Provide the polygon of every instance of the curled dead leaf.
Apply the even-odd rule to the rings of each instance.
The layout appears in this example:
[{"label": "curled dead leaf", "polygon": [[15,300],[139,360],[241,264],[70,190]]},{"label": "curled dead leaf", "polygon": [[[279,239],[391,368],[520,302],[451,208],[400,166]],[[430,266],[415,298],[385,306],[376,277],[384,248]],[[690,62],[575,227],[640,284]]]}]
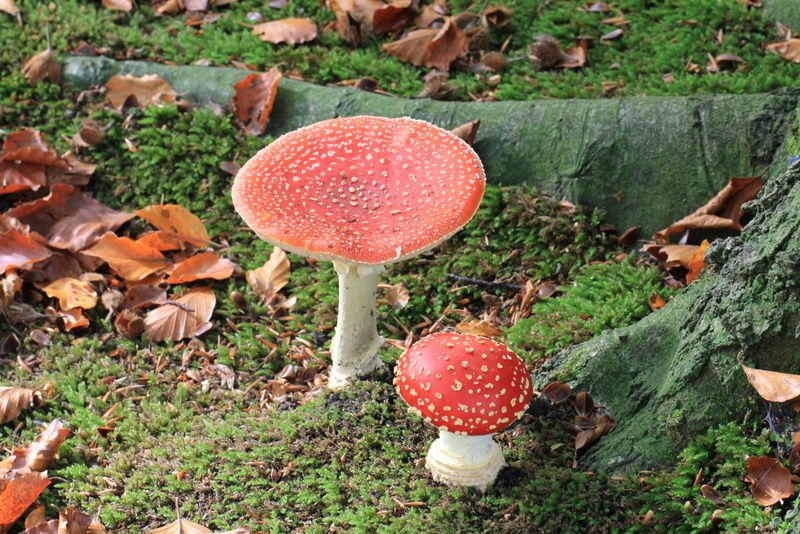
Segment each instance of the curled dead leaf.
[{"label": "curled dead leaf", "polygon": [[63,421],[57,419],[50,422],[44,430],[26,447],[14,449],[11,456],[0,463],[0,469],[6,469],[18,472],[44,472],[57,453],[61,445],[72,430],[65,426]]},{"label": "curled dead leaf", "polygon": [[43,244],[41,238],[37,238],[35,234],[31,234],[17,230],[10,230],[5,232],[0,233],[0,274],[4,274],[13,269],[22,269],[30,267],[35,263],[46,259],[54,253]]},{"label": "curled dead leaf", "polygon": [[211,241],[207,231],[202,221],[188,210],[182,206],[174,204],[166,204],[164,205],[152,205],[137,211],[136,215],[154,226],[158,229],[181,241],[185,242],[197,247],[204,247],[209,245]]},{"label": "curled dead leaf", "polygon": [[468,41],[466,34],[448,19],[440,29],[424,29],[412,31],[402,39],[383,45],[383,50],[390,54],[415,65],[436,68],[442,71],[449,71],[450,64],[467,49]]},{"label": "curled dead leaf", "polygon": [[710,500],[715,504],[719,506],[724,506],[725,503],[722,494],[712,486],[708,484],[705,484],[700,487],[700,491],[703,496]]},{"label": "curled dead leaf", "polygon": [[282,76],[279,70],[273,66],[268,72],[250,74],[233,86],[235,91],[232,102],[237,120],[245,131],[253,135],[260,135],[264,133],[268,125],[270,116],[278,90],[280,80]]},{"label": "curled dead leaf", "polygon": [[70,166],[55,151],[49,147],[40,131],[29,129],[23,129],[7,135],[3,144],[2,161],[17,161],[59,168],[66,170]]},{"label": "curled dead leaf", "polygon": [[398,311],[406,307],[410,299],[410,294],[407,288],[401,283],[392,285],[388,284],[378,284],[378,287],[384,291],[388,304]]},{"label": "curled dead leaf", "polygon": [[288,284],[290,273],[290,264],[286,253],[278,247],[274,247],[268,261],[262,267],[252,270],[246,272],[246,279],[248,283],[262,302],[269,303],[277,295],[280,290]]},{"label": "curled dead leaf", "polygon": [[97,294],[89,281],[66,277],[58,279],[44,287],[43,290],[49,297],[58,299],[61,310],[67,310],[72,308],[93,309],[97,303]]},{"label": "curled dead leaf", "polygon": [[178,94],[167,81],[157,75],[147,75],[140,77],[128,75],[114,75],[105,85],[107,90],[106,98],[116,110],[121,110],[127,105],[144,108],[150,105],[157,105],[174,103]]},{"label": "curled dead leaf", "polygon": [[610,431],[615,425],[614,421],[606,415],[599,415],[595,414],[591,418],[594,425],[593,427],[582,430],[576,435],[575,449],[578,451],[590,445],[595,442]]},{"label": "curled dead leaf", "polygon": [[11,387],[0,387],[0,425],[9,422],[17,418],[24,410],[33,406],[41,402],[42,396],[41,392],[29,388]]},{"label": "curled dead leaf", "polygon": [[287,18],[258,24],[253,27],[253,33],[258,36],[261,40],[275,44],[287,43],[292,45],[311,41],[317,37],[317,27],[313,20],[309,18]]},{"label": "curled dead leaf", "polygon": [[559,404],[568,400],[572,394],[571,386],[557,381],[549,383],[541,390],[541,395],[545,397],[555,404]]},{"label": "curled dead leaf", "polygon": [[474,144],[480,124],[480,120],[475,120],[462,124],[451,130],[453,134],[454,134],[463,140],[468,144],[472,146]]},{"label": "curled dead leaf", "polygon": [[461,333],[489,337],[497,337],[502,335],[502,331],[490,323],[483,320],[472,320],[470,321],[463,321],[456,325],[455,330]]},{"label": "curled dead leaf", "polygon": [[96,257],[109,264],[111,268],[124,279],[134,281],[141,280],[152,274],[165,269],[172,263],[156,250],[125,237],[117,237],[115,234],[108,232],[95,245],[83,251],[85,255]]},{"label": "curled dead leaf", "polygon": [[42,80],[46,80],[52,83],[59,84],[61,79],[61,66],[54,51],[49,48],[33,56],[24,63],[21,70],[30,84],[35,85]]},{"label": "curled dead leaf", "polygon": [[710,244],[708,240],[704,240],[697,249],[696,249],[688,263],[688,269],[689,271],[686,276],[686,281],[688,285],[698,278],[705,265],[704,259],[706,250],[707,250]]},{"label": "curled dead leaf", "polygon": [[223,280],[229,278],[233,273],[235,265],[229,260],[220,257],[216,254],[212,252],[205,252],[193,256],[181,262],[174,267],[166,281],[168,284],[181,284],[203,279]]},{"label": "curled dead leaf", "polygon": [[178,340],[201,335],[210,329],[211,325],[210,321],[216,302],[215,293],[209,288],[195,288],[179,298],[172,300],[148,313],[145,318],[145,333],[150,341]]},{"label": "curled dead leaf", "polygon": [[767,45],[766,49],[771,52],[775,53],[787,60],[796,63],[800,63],[800,38],[789,38],[785,40]]},{"label": "curled dead leaf", "polygon": [[770,402],[786,402],[794,399],[800,397],[800,375],[776,372],[751,368],[742,365],[742,368],[752,386],[762,398]]},{"label": "curled dead leaf", "polygon": [[764,506],[770,506],[784,499],[791,497],[794,493],[794,488],[790,471],[775,458],[763,456],[747,457],[748,470],[745,479],[750,485],[750,490],[755,499]]}]

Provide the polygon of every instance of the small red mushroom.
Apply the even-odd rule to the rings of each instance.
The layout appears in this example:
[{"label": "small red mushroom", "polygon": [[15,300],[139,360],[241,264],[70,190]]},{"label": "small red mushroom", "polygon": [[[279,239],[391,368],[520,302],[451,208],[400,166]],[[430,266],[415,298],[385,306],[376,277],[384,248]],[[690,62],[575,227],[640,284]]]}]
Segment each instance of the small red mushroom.
[{"label": "small red mushroom", "polygon": [[298,255],[332,261],[339,276],[339,315],[331,348],[333,364],[328,385],[334,389],[343,387],[356,376],[370,372],[381,364],[376,352],[384,340],[377,334],[375,300],[377,277],[386,265],[427,251],[457,232],[475,214],[485,189],[485,175],[479,158],[469,145],[450,132],[419,119],[359,116],[326,120],[286,134],[257,153],[237,173],[232,192],[234,206],[246,223],[264,240]]},{"label": "small red mushroom", "polygon": [[499,471],[505,464],[500,448],[492,438],[493,434],[502,430],[518,419],[528,408],[533,392],[531,377],[522,360],[506,346],[490,339],[472,335],[453,333],[437,333],[424,338],[408,349],[397,362],[394,381],[397,391],[409,405],[411,410],[439,428],[440,436],[431,446],[426,458],[426,465],[436,480],[452,485],[471,486],[484,490],[493,483]]}]

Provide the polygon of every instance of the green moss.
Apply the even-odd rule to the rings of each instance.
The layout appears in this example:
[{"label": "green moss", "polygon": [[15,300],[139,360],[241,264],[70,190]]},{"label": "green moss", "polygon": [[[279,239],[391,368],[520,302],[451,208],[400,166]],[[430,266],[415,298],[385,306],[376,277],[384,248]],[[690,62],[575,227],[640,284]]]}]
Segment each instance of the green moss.
[{"label": "green moss", "polygon": [[507,331],[507,339],[511,346],[521,354],[527,354],[530,359],[537,360],[550,356],[562,349],[588,339],[606,329],[622,327],[632,323],[650,312],[648,301],[653,294],[667,299],[670,292],[662,282],[658,269],[635,266],[629,259],[618,263],[605,263],[590,265],[583,268],[572,283],[561,288],[561,295],[546,299],[532,307],[530,317],[521,320]]},{"label": "green moss", "polygon": [[[602,82],[615,82],[621,86],[614,94],[682,95],[717,92],[747,93],[772,90],[793,84],[796,76],[794,65],[765,50],[764,45],[781,39],[779,33],[757,10],[748,9],[738,0],[673,0],[655,3],[644,0],[622,0],[614,4],[615,11],[604,14],[586,12],[583,0],[552,2],[545,0],[508,0],[504,3],[515,11],[509,26],[492,32],[491,39],[494,50],[511,36],[506,55],[513,60],[494,91],[495,99],[602,97]],[[55,48],[65,54],[84,41],[106,49],[115,57],[158,60],[189,64],[202,60],[221,66],[240,61],[260,69],[276,65],[300,73],[312,82],[323,84],[362,77],[374,78],[387,90],[406,97],[420,92],[424,71],[388,55],[380,48],[389,38],[372,37],[358,49],[349,49],[332,30],[325,32],[312,44],[289,46],[263,43],[251,31],[247,13],[258,11],[268,20],[294,16],[311,17],[321,28],[333,20],[332,12],[316,0],[290,0],[288,7],[278,10],[267,8],[261,0],[242,0],[220,9],[221,19],[200,29],[185,26],[182,16],[156,17],[145,2],[129,14],[102,9],[99,4],[73,0],[46,2],[42,0],[20,0],[26,31],[21,31],[12,17],[0,17],[0,41],[16,44],[0,51],[0,65],[9,71],[16,70],[25,58],[44,48],[44,28],[51,24]],[[524,58],[527,47],[539,33],[551,33],[565,45],[571,45],[578,34],[594,36],[596,45],[589,50],[589,64],[580,71],[536,72]],[[685,69],[688,60],[705,67],[709,54],[736,53],[747,63],[734,73],[692,74]],[[485,75],[457,71],[452,74],[457,99],[468,100],[471,95],[492,89]],[[601,43],[599,37],[615,28],[601,23],[604,18],[622,13],[628,21],[621,39]],[[450,3],[454,12],[477,9],[479,5],[469,0],[457,0]],[[667,84],[662,77],[670,73],[675,80]],[[716,38],[720,31],[724,37],[720,43]],[[695,25],[681,22],[695,19]]]}]

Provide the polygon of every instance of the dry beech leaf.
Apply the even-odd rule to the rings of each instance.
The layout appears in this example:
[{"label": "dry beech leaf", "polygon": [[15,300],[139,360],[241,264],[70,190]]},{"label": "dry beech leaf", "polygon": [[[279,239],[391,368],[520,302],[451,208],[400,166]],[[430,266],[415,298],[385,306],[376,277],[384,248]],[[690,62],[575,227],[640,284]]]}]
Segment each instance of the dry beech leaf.
[{"label": "dry beech leaf", "polygon": [[32,57],[25,62],[21,69],[26,78],[30,84],[35,85],[40,81],[45,79],[52,83],[59,84],[61,80],[61,67],[56,54],[50,47]]},{"label": "dry beech leaf", "polygon": [[80,128],[72,138],[72,143],[75,147],[84,148],[93,146],[99,143],[105,138],[106,134],[105,132],[96,121],[87,118],[83,120]]},{"label": "dry beech leaf", "polygon": [[705,265],[704,256],[705,258],[705,253],[710,244],[708,240],[703,240],[703,241],[694,253],[689,261],[688,266],[689,271],[686,276],[686,281],[688,285],[698,278]]},{"label": "dry beech leaf", "polygon": [[278,69],[274,67],[265,73],[255,73],[249,75],[234,85],[234,96],[232,102],[237,120],[246,132],[255,135],[261,135],[266,131],[282,75]]},{"label": "dry beech leaf", "polygon": [[136,240],[137,243],[145,245],[155,249],[161,252],[181,250],[183,247],[183,243],[177,238],[164,231],[159,230],[141,234]]},{"label": "dry beech leaf", "polygon": [[701,485],[700,491],[703,496],[710,500],[715,504],[719,506],[725,505],[723,497],[718,490],[712,486],[708,484]]},{"label": "dry beech leaf", "polygon": [[387,284],[378,284],[379,288],[384,290],[387,302],[391,306],[395,309],[400,310],[406,307],[410,299],[410,294],[408,289],[401,283],[393,285]]},{"label": "dry beech leaf", "polygon": [[37,499],[41,493],[51,482],[46,473],[33,473],[29,472],[23,473],[12,472],[0,477],[0,532],[4,532],[14,524],[22,515]]},{"label": "dry beech leaf", "polygon": [[493,6],[490,6],[485,9],[482,14],[485,25],[491,28],[501,28],[507,26],[510,22],[513,13],[511,9],[503,5],[497,5]]},{"label": "dry beech leaf", "polygon": [[336,19],[335,26],[337,32],[343,40],[354,46],[358,46],[372,31],[372,22],[375,11],[386,6],[379,0],[326,0]]},{"label": "dry beech leaf", "polygon": [[766,49],[781,56],[782,57],[787,60],[796,63],[800,63],[800,38],[791,38],[786,40],[767,45]]},{"label": "dry beech leaf", "polygon": [[126,280],[135,281],[141,280],[152,274],[171,266],[171,261],[167,259],[158,251],[145,245],[136,242],[126,237],[118,237],[114,234],[109,232],[102,237],[95,245],[83,251],[84,254],[98,258],[107,263],[118,274]]},{"label": "dry beech leaf", "polygon": [[13,161],[0,161],[0,195],[8,194],[25,190],[36,190],[47,184],[45,169],[46,168],[42,165]]},{"label": "dry beech leaf", "polygon": [[595,408],[593,400],[587,392],[581,392],[576,395],[574,402],[574,407],[578,415],[588,417],[595,412]]},{"label": "dry beech leaf", "polygon": [[50,195],[44,198],[21,204],[8,211],[7,214],[17,219],[45,237],[50,245],[56,248],[77,252],[97,242],[99,238],[107,232],[113,231],[132,218],[133,214],[116,211],[108,207],[72,186],[65,184],[57,184],[51,187]]},{"label": "dry beech leaf", "polygon": [[414,4],[411,0],[390,0],[389,3],[375,9],[372,15],[372,29],[374,33],[379,34],[403,29],[408,27],[413,23],[414,19],[417,15],[417,10]]},{"label": "dry beech leaf", "polygon": [[595,415],[590,418],[594,425],[593,427],[580,430],[576,437],[575,448],[578,451],[593,443],[609,432],[616,425],[611,418],[606,415]]},{"label": "dry beech leaf", "polygon": [[3,146],[2,159],[5,161],[18,161],[60,168],[66,170],[70,166],[55,151],[48,146],[42,135],[39,131],[28,129],[24,129],[12,133],[6,136]]},{"label": "dry beech leaf", "polygon": [[145,330],[145,324],[143,318],[136,313],[128,309],[126,309],[117,315],[114,325],[117,331],[124,336],[131,339],[137,339]]},{"label": "dry beech leaf", "polygon": [[17,230],[10,230],[0,234],[0,274],[4,274],[13,269],[26,268],[37,262],[39,262],[46,259],[54,253],[38,240],[28,233]]},{"label": "dry beech leaf", "polygon": [[752,386],[762,398],[770,402],[776,402],[780,403],[792,400],[800,396],[800,375],[776,372],[751,368],[742,365],[742,368]]},{"label": "dry beech leaf", "polygon": [[154,11],[156,15],[160,16],[166,14],[177,14],[181,12],[183,8],[182,0],[166,0],[163,4],[159,5]]},{"label": "dry beech leaf", "polygon": [[18,16],[20,12],[14,0],[0,0],[0,11],[4,12],[13,16]]},{"label": "dry beech leaf", "polygon": [[497,337],[502,335],[502,331],[486,321],[480,320],[473,320],[471,321],[463,321],[456,325],[455,330],[461,333],[489,337]]},{"label": "dry beech leaf", "polygon": [[660,261],[664,262],[667,269],[674,269],[680,267],[688,269],[696,251],[700,247],[696,245],[660,245],[651,243],[642,248],[643,252],[647,252]]},{"label": "dry beech leaf", "polygon": [[166,288],[144,284],[129,288],[125,295],[122,304],[122,309],[130,309],[137,310],[142,308],[163,305],[167,300]]},{"label": "dry beech leaf", "polygon": [[541,390],[541,395],[549,399],[553,404],[559,404],[564,402],[569,399],[572,393],[571,387],[568,385],[555,380],[554,382],[549,383]]},{"label": "dry beech leaf", "polygon": [[756,197],[763,185],[763,180],[759,177],[753,177],[743,178],[733,177],[725,187],[703,206],[696,211],[654,234],[654,238],[658,240],[665,240],[675,234],[680,234],[689,229],[715,230],[726,229],[741,231],[742,227],[740,222],[743,214],[742,205],[746,202]]},{"label": "dry beech leaf", "polygon": [[64,425],[63,421],[57,419],[49,423],[45,430],[38,435],[31,444],[26,447],[13,449],[11,456],[0,463],[0,469],[6,469],[18,472],[44,472],[57,453],[61,445],[72,430]]},{"label": "dry beech leaf", "polygon": [[168,339],[177,340],[200,335],[208,330],[211,326],[210,319],[216,303],[215,293],[209,288],[196,288],[179,298],[171,301],[149,312],[145,318],[145,331],[149,340],[154,341],[162,341]]},{"label": "dry beech leaf", "polygon": [[747,457],[748,471],[744,481],[750,483],[750,491],[757,501],[764,506],[770,506],[784,499],[792,496],[794,492],[791,473],[775,458],[763,456]]},{"label": "dry beech leaf", "polygon": [[290,273],[290,264],[286,253],[278,247],[274,247],[268,261],[261,267],[253,270],[247,271],[246,276],[247,281],[261,301],[265,303],[272,301],[279,291],[288,284]]},{"label": "dry beech leaf", "polygon": [[0,387],[0,425],[9,422],[15,419],[26,409],[40,402],[42,397],[41,393],[32,389],[16,387]]},{"label": "dry beech leaf", "polygon": [[263,41],[275,44],[287,43],[292,45],[311,41],[317,37],[317,27],[313,20],[309,18],[287,18],[263,23],[255,25],[252,31],[256,35]]},{"label": "dry beech leaf", "polygon": [[652,311],[656,311],[666,305],[666,301],[659,295],[653,294],[649,297],[648,303]]},{"label": "dry beech leaf", "polygon": [[133,9],[132,0],[102,0],[102,6],[108,9],[113,10],[117,10],[126,12],[130,12]]},{"label": "dry beech leaf", "polygon": [[90,323],[88,317],[85,316],[80,308],[72,308],[67,310],[57,310],[55,313],[58,317],[62,319],[66,331],[70,332],[74,330],[88,327]]},{"label": "dry beech leaf", "polygon": [[211,241],[203,222],[196,216],[182,206],[174,204],[152,205],[137,211],[136,215],[162,231],[182,241],[198,247],[204,247],[209,245]]},{"label": "dry beech leaf", "polygon": [[458,126],[450,131],[471,146],[474,144],[480,124],[480,120],[474,120]]},{"label": "dry beech leaf", "polygon": [[127,104],[142,108],[152,105],[174,103],[178,94],[167,81],[156,75],[146,75],[138,78],[130,75],[115,75],[104,85],[107,89],[106,98],[116,110],[122,110]]},{"label": "dry beech leaf", "polygon": [[436,68],[442,71],[447,71],[451,63],[467,49],[468,40],[465,33],[448,19],[440,29],[422,29],[413,31],[400,40],[383,45],[383,50],[390,54],[415,65]]},{"label": "dry beech leaf", "polygon": [[[191,522],[184,519],[179,519],[174,522],[162,527],[145,532],[145,534],[214,534],[211,530],[196,523]],[[250,534],[250,528],[242,527],[231,531],[216,533],[219,534]]]},{"label": "dry beech leaf", "polygon": [[528,50],[527,57],[537,70],[545,70],[553,68],[580,68],[586,63],[586,50],[581,46],[570,48],[566,50],[562,50],[558,41],[551,36],[546,34],[537,35],[535,42],[531,44]]},{"label": "dry beech leaf", "polygon": [[47,523],[47,518],[45,508],[42,504],[37,504],[28,514],[25,519],[24,525],[26,530],[41,524],[43,523]]},{"label": "dry beech leaf", "polygon": [[168,284],[177,284],[186,283],[202,279],[208,279],[223,280],[229,278],[233,273],[235,265],[230,261],[220,257],[216,254],[212,252],[204,252],[191,257],[181,262],[174,267],[166,281]]},{"label": "dry beech leaf", "polygon": [[58,279],[44,287],[43,290],[49,297],[58,299],[61,310],[68,310],[72,308],[77,308],[90,309],[95,307],[97,303],[97,295],[91,283],[87,281],[74,278],[67,277]]}]

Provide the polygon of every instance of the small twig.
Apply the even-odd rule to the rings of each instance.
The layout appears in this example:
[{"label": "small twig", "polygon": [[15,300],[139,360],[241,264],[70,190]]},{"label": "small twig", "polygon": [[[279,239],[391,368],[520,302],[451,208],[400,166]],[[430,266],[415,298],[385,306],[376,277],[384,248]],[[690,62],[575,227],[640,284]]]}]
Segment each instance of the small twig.
[{"label": "small twig", "polygon": [[191,313],[195,313],[194,309],[190,308],[184,304],[176,301],[168,301],[164,304],[175,306],[186,312]]},{"label": "small twig", "polygon": [[48,50],[52,50],[51,39],[51,28],[49,24],[47,24],[45,29],[46,33],[46,40],[47,48]]},{"label": "small twig", "polygon": [[448,273],[447,277],[449,280],[453,280],[457,282],[486,287],[497,287],[507,289],[519,290],[523,288],[524,285],[484,280],[465,276]]}]

